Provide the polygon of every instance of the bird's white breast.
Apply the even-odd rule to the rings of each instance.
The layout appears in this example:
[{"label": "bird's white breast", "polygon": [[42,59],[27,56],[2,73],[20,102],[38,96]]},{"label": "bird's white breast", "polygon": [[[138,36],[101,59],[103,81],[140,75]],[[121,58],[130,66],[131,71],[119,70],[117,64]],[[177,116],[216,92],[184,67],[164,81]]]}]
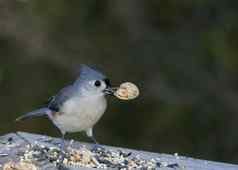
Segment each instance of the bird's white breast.
[{"label": "bird's white breast", "polygon": [[74,97],[65,102],[62,106],[60,110],[61,114],[57,115],[54,119],[54,123],[62,130],[66,132],[74,132],[86,130],[93,127],[97,122],[103,114],[105,112],[107,104],[105,97],[102,95],[97,95],[99,96],[81,97]]}]

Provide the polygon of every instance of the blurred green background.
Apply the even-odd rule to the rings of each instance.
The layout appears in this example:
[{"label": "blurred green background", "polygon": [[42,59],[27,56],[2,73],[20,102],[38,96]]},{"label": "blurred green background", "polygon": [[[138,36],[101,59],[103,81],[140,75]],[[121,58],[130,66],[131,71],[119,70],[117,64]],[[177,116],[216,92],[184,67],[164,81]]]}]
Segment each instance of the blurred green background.
[{"label": "blurred green background", "polygon": [[[136,83],[141,91],[141,95],[138,99],[126,102],[110,98],[107,112],[95,127],[95,135],[98,141],[103,144],[140,149],[163,153],[177,153],[198,158],[238,163],[238,21],[238,0],[225,1],[205,0],[128,0],[50,0],[0,0],[0,105],[1,109],[0,134],[17,131],[25,131],[56,136],[60,135],[51,123],[45,118],[40,118],[20,123],[14,123],[15,118],[22,114],[42,105],[48,98],[76,78],[79,65],[83,63],[94,66],[103,71],[112,81],[115,86],[127,80]],[[89,141],[83,134],[78,133],[66,136],[77,140]]]}]

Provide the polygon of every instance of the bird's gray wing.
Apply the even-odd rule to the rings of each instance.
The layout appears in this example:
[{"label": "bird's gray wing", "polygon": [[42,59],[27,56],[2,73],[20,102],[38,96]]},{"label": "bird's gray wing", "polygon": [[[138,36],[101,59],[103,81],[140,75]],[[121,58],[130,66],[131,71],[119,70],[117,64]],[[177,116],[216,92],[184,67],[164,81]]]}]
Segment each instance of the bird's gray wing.
[{"label": "bird's gray wing", "polygon": [[53,111],[58,112],[63,103],[69,99],[71,97],[72,97],[75,91],[74,90],[74,86],[70,85],[68,86],[67,86],[62,89],[54,96],[53,96],[49,99],[48,108]]}]

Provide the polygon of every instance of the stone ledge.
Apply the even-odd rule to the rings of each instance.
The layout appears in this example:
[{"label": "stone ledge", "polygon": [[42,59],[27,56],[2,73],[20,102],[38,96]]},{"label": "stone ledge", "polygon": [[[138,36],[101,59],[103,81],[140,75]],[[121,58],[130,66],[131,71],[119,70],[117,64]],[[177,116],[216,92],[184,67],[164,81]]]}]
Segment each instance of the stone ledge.
[{"label": "stone ledge", "polygon": [[[104,169],[109,164],[107,169],[128,169],[130,163],[138,163],[138,168],[140,163],[143,168],[140,169],[153,169],[174,170],[178,169],[191,170],[238,170],[238,165],[209,161],[190,158],[177,155],[161,154],[148,152],[115,147],[107,146],[102,146],[102,150],[93,151],[92,149],[94,145],[88,143],[74,142],[67,141],[66,145],[70,146],[70,150],[75,153],[75,150],[81,156],[82,156],[80,152],[88,152],[90,156],[93,154],[94,163],[92,167],[100,167],[96,169]],[[60,138],[54,138],[47,136],[22,132],[15,133],[11,133],[0,137],[0,162],[1,170],[9,162],[18,162],[23,156],[27,149],[29,153],[36,152],[35,156],[36,155],[39,157],[41,150],[48,153],[49,148],[56,148],[56,152],[60,142]],[[39,158],[40,161],[33,161],[37,168],[45,170],[55,170],[59,169],[68,170],[93,170],[96,168],[90,168],[91,165],[87,167],[83,167],[80,162],[78,167],[78,165],[69,163],[65,164],[62,163],[62,166],[56,166],[55,159],[53,162],[44,156],[44,158]],[[109,159],[110,161],[107,160],[107,155],[112,156],[114,160]],[[126,166],[124,163],[114,163],[118,161],[121,162],[126,162]],[[104,167],[100,168],[102,164],[106,166]],[[86,160],[91,159],[86,156]],[[35,168],[27,168],[30,170]],[[99,158],[103,156],[103,159]],[[10,168],[5,170],[11,170]]]}]

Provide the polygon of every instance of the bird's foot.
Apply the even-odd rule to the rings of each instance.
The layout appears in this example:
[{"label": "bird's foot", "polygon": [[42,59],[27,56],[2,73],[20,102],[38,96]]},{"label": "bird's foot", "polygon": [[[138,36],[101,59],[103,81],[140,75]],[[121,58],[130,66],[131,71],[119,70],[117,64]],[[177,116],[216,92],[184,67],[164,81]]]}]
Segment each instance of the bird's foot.
[{"label": "bird's foot", "polygon": [[97,143],[93,145],[91,151],[94,152],[98,152],[105,151],[105,148],[101,145]]},{"label": "bird's foot", "polygon": [[95,136],[90,136],[91,139],[94,143],[93,148],[92,146],[91,151],[96,152],[101,151],[106,149],[104,148],[103,147],[103,146],[99,144],[95,138],[93,137]]},{"label": "bird's foot", "polygon": [[65,152],[66,151],[60,151],[58,157],[58,162],[62,162],[62,164],[64,160],[67,156]]},{"label": "bird's foot", "polygon": [[66,157],[68,157],[66,152],[64,150],[60,150],[60,152],[58,154],[58,158],[56,162],[56,167],[60,170],[68,170],[65,166],[64,164],[64,160],[68,158]]}]

